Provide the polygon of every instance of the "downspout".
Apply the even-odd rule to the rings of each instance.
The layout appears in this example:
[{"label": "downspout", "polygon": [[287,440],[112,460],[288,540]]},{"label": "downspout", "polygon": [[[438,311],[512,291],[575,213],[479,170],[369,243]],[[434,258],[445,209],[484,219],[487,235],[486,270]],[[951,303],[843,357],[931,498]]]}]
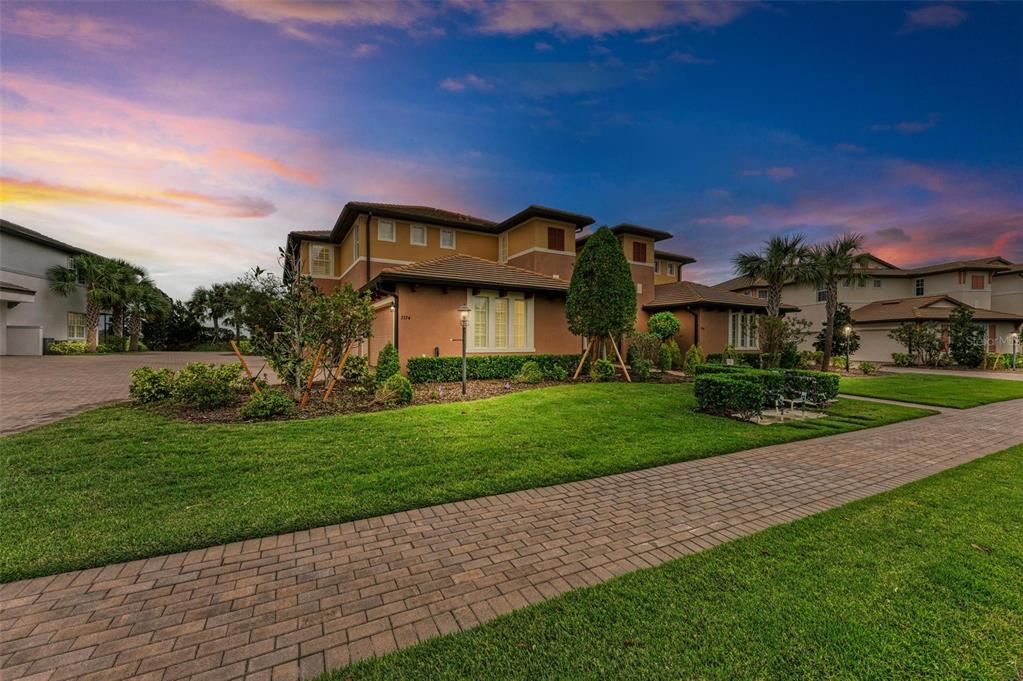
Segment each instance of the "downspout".
[{"label": "downspout", "polygon": [[695,321],[694,328],[694,345],[699,345],[700,327],[700,315],[699,308],[696,308],[692,313],[694,317]]}]

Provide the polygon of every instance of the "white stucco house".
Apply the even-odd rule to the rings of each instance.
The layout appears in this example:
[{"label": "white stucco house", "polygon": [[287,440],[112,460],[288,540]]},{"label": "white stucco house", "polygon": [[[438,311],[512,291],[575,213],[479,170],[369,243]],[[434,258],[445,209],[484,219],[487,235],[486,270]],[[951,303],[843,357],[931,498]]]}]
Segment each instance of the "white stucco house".
[{"label": "white stucco house", "polygon": [[83,286],[71,296],[62,297],[50,292],[47,270],[54,265],[68,265],[71,256],[89,252],[38,232],[4,220],[0,220],[0,355],[40,355],[51,340],[85,340],[85,290]]}]

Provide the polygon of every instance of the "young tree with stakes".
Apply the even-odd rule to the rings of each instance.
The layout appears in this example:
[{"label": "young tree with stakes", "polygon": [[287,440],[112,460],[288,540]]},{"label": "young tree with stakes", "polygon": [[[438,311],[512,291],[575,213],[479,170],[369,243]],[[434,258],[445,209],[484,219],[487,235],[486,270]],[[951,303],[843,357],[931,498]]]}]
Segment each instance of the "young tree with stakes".
[{"label": "young tree with stakes", "polygon": [[573,334],[586,337],[589,341],[575,373],[577,377],[588,355],[593,354],[591,365],[595,364],[597,349],[607,340],[613,347],[627,379],[631,381],[615,339],[633,330],[636,319],[636,287],[632,279],[631,270],[616,236],[607,227],[602,227],[587,239],[576,260],[569,287],[565,309],[568,327]]}]

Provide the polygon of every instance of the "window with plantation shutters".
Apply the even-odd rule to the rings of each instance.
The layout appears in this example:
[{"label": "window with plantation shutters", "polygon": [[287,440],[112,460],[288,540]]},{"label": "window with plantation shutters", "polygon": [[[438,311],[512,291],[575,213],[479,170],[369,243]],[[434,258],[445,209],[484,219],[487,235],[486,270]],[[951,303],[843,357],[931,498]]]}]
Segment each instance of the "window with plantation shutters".
[{"label": "window with plantation shutters", "polygon": [[632,260],[635,262],[647,262],[647,244],[642,242],[633,242],[633,255]]},{"label": "window with plantation shutters", "polygon": [[565,232],[563,229],[554,227],[548,227],[547,232],[549,250],[561,251],[565,251]]}]

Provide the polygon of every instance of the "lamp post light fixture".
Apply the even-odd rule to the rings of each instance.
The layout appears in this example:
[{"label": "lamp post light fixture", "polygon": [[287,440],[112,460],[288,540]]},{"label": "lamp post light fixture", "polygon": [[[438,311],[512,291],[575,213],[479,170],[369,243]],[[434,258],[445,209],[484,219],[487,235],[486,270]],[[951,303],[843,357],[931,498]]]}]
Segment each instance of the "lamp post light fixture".
[{"label": "lamp post light fixture", "polygon": [[467,391],[467,330],[471,308],[466,304],[464,304],[458,308],[460,317],[462,349],[461,347],[462,361],[462,379],[461,392],[464,397]]},{"label": "lamp post light fixture", "polygon": [[851,324],[846,324],[843,329],[843,332],[845,340],[845,344],[846,373],[848,374],[850,370],[849,349],[851,335],[853,330]]},{"label": "lamp post light fixture", "polygon": [[1020,332],[1012,332],[1010,336],[1012,340],[1012,368],[1014,372],[1017,367],[1017,345],[1019,341],[1020,336]]}]

